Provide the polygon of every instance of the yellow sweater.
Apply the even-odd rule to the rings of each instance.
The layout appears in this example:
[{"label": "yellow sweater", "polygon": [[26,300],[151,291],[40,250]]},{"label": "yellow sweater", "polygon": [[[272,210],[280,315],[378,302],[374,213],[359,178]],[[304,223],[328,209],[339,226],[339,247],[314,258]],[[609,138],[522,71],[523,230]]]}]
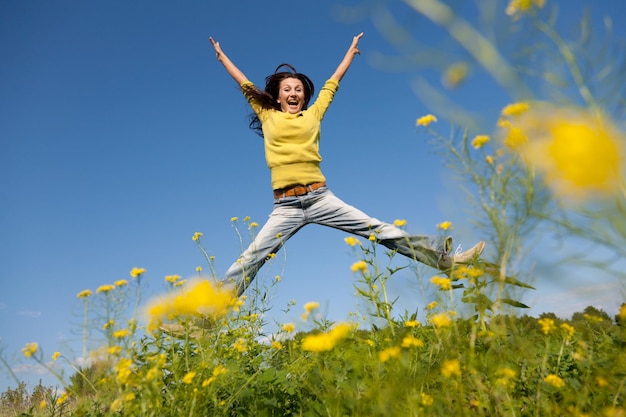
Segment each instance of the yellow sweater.
[{"label": "yellow sweater", "polygon": [[[329,78],[324,85],[314,103],[308,109],[296,114],[291,114],[277,110],[263,108],[248,95],[246,97],[250,105],[261,121],[264,138],[266,162],[271,172],[272,189],[278,189],[299,184],[303,185],[326,180],[320,169],[322,158],[319,152],[319,145],[321,129],[321,122],[339,86],[338,81]],[[252,86],[253,82],[247,81],[240,86]]]}]

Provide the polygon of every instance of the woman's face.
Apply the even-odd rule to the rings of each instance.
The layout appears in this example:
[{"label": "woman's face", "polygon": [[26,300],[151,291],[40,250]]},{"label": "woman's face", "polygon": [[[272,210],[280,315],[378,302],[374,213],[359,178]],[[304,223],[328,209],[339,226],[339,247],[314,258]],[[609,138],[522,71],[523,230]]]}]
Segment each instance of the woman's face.
[{"label": "woman's face", "polygon": [[278,102],[282,111],[292,114],[298,113],[302,110],[305,101],[304,88],[302,82],[296,78],[286,78],[281,81],[279,87]]}]

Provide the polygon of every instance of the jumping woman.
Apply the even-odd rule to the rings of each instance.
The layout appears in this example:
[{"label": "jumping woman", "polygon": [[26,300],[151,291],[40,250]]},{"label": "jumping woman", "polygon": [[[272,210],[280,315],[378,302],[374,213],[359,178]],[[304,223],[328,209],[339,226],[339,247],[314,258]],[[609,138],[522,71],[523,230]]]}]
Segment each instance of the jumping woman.
[{"label": "jumping woman", "polygon": [[325,83],[314,102],[308,106],[315,90],[312,81],[289,64],[281,64],[275,72],[267,77],[264,90],[258,89],[226,55],[218,42],[210,38],[218,60],[239,86],[253,111],[250,127],[263,137],[267,164],[270,170],[274,201],[273,209],[266,224],[261,228],[250,245],[227,271],[222,281],[226,284],[234,286],[239,296],[243,293],[267,259],[278,251],[288,239],[304,226],[311,223],[332,227],[367,239],[371,236],[375,236],[376,242],[407,257],[443,271],[449,270],[453,265],[466,263],[478,257],[483,251],[485,243],[481,241],[467,251],[451,255],[452,237],[412,235],[393,225],[380,221],[345,203],[332,193],[320,168],[321,157],[319,150],[321,122],[355,56],[360,54],[358,44],[364,33],[353,37],[351,45],[336,70]]}]

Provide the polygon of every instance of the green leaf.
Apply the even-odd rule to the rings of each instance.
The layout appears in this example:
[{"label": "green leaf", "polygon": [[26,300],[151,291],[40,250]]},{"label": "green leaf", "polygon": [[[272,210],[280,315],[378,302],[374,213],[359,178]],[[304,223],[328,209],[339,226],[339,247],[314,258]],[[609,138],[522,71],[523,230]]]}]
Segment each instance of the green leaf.
[{"label": "green leaf", "polygon": [[506,298],[505,298],[498,300],[501,302],[515,307],[522,308],[530,308],[530,307],[522,303],[521,302]]}]

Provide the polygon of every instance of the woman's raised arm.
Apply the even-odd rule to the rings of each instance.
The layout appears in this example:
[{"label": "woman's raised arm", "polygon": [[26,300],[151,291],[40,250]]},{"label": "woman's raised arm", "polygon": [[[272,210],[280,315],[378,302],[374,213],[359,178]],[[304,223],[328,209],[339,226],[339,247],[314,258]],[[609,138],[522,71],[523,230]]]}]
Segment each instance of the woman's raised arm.
[{"label": "woman's raised arm", "polygon": [[341,81],[341,80],[347,71],[356,55],[360,54],[358,47],[358,41],[362,38],[363,34],[362,32],[354,37],[352,43],[343,59],[335,71],[331,78],[337,81]]},{"label": "woman's raised arm", "polygon": [[225,69],[238,84],[248,80],[244,73],[235,66],[235,65],[224,53],[221,48],[219,42],[217,42],[210,36],[209,39],[216,52],[216,57],[219,62],[221,62]]}]

